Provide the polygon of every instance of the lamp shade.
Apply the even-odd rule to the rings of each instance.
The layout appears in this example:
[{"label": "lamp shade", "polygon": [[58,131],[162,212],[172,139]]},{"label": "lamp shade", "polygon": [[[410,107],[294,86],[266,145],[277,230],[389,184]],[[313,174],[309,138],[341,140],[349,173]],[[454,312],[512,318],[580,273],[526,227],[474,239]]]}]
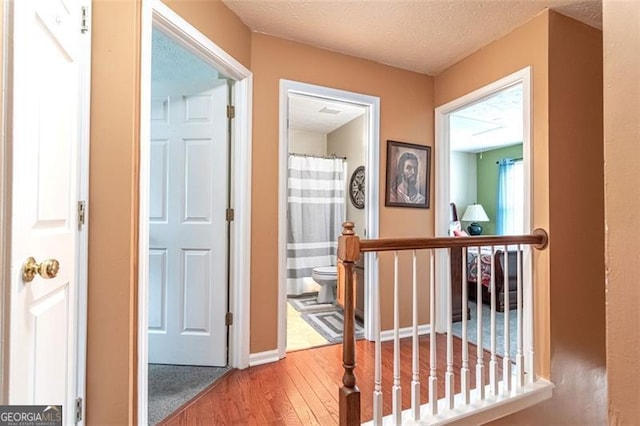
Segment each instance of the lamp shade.
[{"label": "lamp shade", "polygon": [[489,222],[490,220],[486,213],[481,204],[474,204],[468,206],[463,215],[461,219],[462,221],[473,222]]}]

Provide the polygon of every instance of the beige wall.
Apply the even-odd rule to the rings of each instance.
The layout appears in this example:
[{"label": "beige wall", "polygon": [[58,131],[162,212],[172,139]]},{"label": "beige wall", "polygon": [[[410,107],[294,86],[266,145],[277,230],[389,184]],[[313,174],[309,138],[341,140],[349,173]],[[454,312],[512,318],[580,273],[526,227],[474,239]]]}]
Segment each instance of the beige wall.
[{"label": "beige wall", "polygon": [[[278,248],[277,244],[278,204],[277,198],[278,188],[278,123],[279,79],[287,79],[381,97],[380,167],[380,189],[384,189],[386,150],[386,140],[391,139],[433,146],[433,81],[430,77],[268,36],[254,33],[253,38],[251,63],[254,76],[253,143],[253,158],[262,160],[254,161],[252,187],[251,344],[252,354],[277,348]],[[380,236],[433,236],[433,210],[384,208],[384,195],[381,191],[380,222]],[[384,262],[381,266],[381,282],[389,282],[391,271]],[[381,300],[391,300],[390,293],[385,289]],[[405,312],[407,322],[411,313]],[[404,293],[402,297],[407,300],[409,295]]]},{"label": "beige wall", "polygon": [[549,82],[549,122],[550,236],[552,243],[550,266],[551,340],[551,380],[557,384],[554,399],[547,406],[549,411],[562,409],[563,415],[552,418],[556,421],[576,421],[580,419],[585,423],[602,424],[606,423],[605,301],[604,270],[604,203],[602,79],[602,33],[598,30],[553,12],[550,17]]},{"label": "beige wall", "polygon": [[640,216],[636,213],[640,208],[640,144],[640,128],[638,124],[640,115],[640,3],[605,0],[603,4],[604,42],[604,116],[606,203],[607,327],[607,365],[609,425],[627,425],[640,424],[640,358],[638,352],[640,337],[638,306],[640,302],[640,288],[637,283],[640,272],[640,240],[636,231],[640,226]]},{"label": "beige wall", "polygon": [[[549,230],[548,128],[548,40],[549,14],[545,12],[513,32],[489,45],[438,75],[435,80],[435,105],[440,106],[528,66],[532,66],[533,116],[532,128],[533,184],[533,228],[540,227]],[[549,359],[549,289],[547,284],[549,279],[548,265],[553,243],[553,238],[549,248],[542,252],[534,252],[537,267],[535,281],[537,303],[535,307],[537,326],[535,338],[537,351]],[[545,377],[549,377],[549,365],[538,365],[538,371]],[[459,216],[464,212],[459,210]]]},{"label": "beige wall", "polygon": [[139,82],[140,2],[93,2],[93,9],[90,180],[89,221],[90,225],[89,240],[88,338],[87,359],[87,424],[134,424],[136,417],[134,401],[136,397],[136,340],[137,209],[137,182],[139,133]]},{"label": "beige wall", "polygon": [[289,129],[289,153],[319,155],[323,156],[327,154],[327,134],[308,131],[303,130]]},{"label": "beige wall", "polygon": [[[139,122],[140,18],[140,1],[94,1],[92,31],[92,75],[89,224],[89,259],[87,385],[86,418],[88,424],[136,424],[137,306],[137,237]],[[223,47],[226,51],[247,66],[250,58],[250,33],[237,17],[217,0],[172,2],[168,3]]]},{"label": "beige wall", "polygon": [[364,115],[361,115],[327,135],[327,152],[332,153],[347,158],[347,173],[345,178],[347,186],[346,201],[346,220],[353,222],[360,235],[364,237],[364,231],[366,223],[365,213],[365,209],[358,209],[352,203],[349,194],[350,189],[349,185],[352,174],[357,167],[365,165],[366,149],[366,142],[364,138],[364,125],[365,127]]},{"label": "beige wall", "polygon": [[[533,67],[533,226],[548,229],[551,243],[545,252],[536,252],[537,264],[535,281],[536,345],[542,360],[538,364],[540,374],[551,379],[556,385],[553,398],[549,401],[503,420],[501,424],[602,424],[604,420],[604,283],[602,221],[603,223],[602,120],[601,32],[553,12],[545,12],[512,33],[477,52],[436,77],[436,105],[443,104],[528,65]],[[589,215],[579,215],[578,211],[589,211]]]}]

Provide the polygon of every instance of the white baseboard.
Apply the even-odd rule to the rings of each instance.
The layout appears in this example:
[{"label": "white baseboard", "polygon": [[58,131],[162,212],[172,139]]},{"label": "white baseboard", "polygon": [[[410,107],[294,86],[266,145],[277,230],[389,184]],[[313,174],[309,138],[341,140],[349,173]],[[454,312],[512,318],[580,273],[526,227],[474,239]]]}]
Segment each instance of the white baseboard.
[{"label": "white baseboard", "polygon": [[[413,334],[413,327],[405,327],[400,329],[399,330],[399,337],[402,338],[411,337]],[[381,338],[380,336],[381,341],[388,341],[393,340],[394,336],[394,330],[386,330],[381,332]],[[431,332],[431,328],[430,324],[426,324],[418,326],[418,334],[421,335],[428,334]]]},{"label": "white baseboard", "polygon": [[280,359],[277,348],[276,350],[264,351],[265,352],[254,353],[249,355],[249,365],[250,367],[269,363],[278,361]]}]

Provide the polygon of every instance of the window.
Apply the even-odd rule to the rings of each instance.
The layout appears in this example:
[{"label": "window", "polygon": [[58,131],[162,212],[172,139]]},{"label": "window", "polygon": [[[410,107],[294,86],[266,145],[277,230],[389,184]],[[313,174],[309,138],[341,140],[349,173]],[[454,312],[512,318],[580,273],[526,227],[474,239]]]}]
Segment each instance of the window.
[{"label": "window", "polygon": [[515,235],[524,233],[524,185],[523,164],[522,160],[515,161],[511,159],[504,159],[499,162],[498,193],[497,220],[497,228],[496,230],[498,235]]}]

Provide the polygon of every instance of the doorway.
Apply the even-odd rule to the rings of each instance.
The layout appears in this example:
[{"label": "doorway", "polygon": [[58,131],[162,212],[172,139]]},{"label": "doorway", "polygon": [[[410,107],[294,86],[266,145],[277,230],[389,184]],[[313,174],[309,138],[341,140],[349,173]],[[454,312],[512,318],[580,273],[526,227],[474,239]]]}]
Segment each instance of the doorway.
[{"label": "doorway", "polygon": [[[279,298],[278,357],[283,358],[287,350],[296,350],[341,341],[341,309],[337,307],[334,283],[337,241],[344,219],[356,223],[356,231],[361,238],[376,238],[378,230],[377,194],[378,170],[378,98],[307,84],[282,80],[280,102],[280,187],[279,222]],[[371,306],[367,290],[377,279],[377,258],[368,257],[361,260],[358,315],[364,324],[362,334],[366,338],[372,319],[366,309]],[[311,216],[324,219],[308,221]],[[321,227],[310,226],[317,223],[324,223]]]},{"label": "doorway", "polygon": [[[436,236],[448,236],[450,229],[450,203],[456,204],[462,222],[468,207],[473,206],[472,211],[483,210],[489,221],[481,223],[485,229],[479,231],[486,235],[513,234],[527,233],[531,231],[531,164],[532,158],[531,135],[531,71],[528,67],[440,107],[436,108],[436,139],[439,148],[436,152],[437,178],[441,183],[436,189]],[[498,170],[503,160],[518,163],[516,175],[521,176],[517,194],[523,196],[518,208],[512,215],[519,215],[517,224],[510,227],[506,232],[496,227],[498,199]],[[531,296],[531,251],[523,249],[523,299],[530,302],[524,305],[525,331],[532,311]],[[437,281],[440,286],[448,285],[449,263],[446,253],[439,251],[437,255]],[[438,309],[436,313],[436,331],[445,333],[447,326],[447,309]],[[436,306],[447,307],[447,293],[443,287]],[[525,342],[530,340],[532,336],[524,336]]]},{"label": "doorway", "polygon": [[[240,369],[248,366],[249,348],[249,305],[250,211],[250,107],[251,73],[168,7],[159,2],[145,2],[143,6],[141,81],[141,124],[138,343],[138,417],[141,423],[148,423],[149,362],[188,365],[192,370],[222,365]],[[216,236],[205,243],[199,236],[203,234]],[[180,326],[170,331],[171,320]],[[235,117],[231,112],[230,104],[235,106]],[[233,327],[226,331],[233,316]],[[162,67],[163,60],[172,66]]]}]

